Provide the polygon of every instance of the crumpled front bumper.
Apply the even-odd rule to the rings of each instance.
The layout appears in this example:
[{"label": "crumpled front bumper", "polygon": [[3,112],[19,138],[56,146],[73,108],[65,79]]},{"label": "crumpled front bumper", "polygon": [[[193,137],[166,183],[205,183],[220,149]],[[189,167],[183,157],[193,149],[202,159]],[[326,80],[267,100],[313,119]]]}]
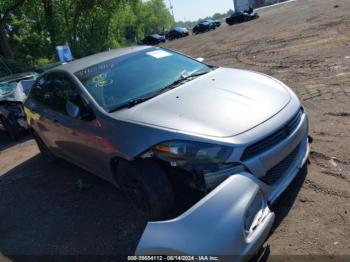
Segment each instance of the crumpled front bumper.
[{"label": "crumpled front bumper", "polygon": [[248,210],[256,196],[262,192],[259,185],[252,180],[245,172],[240,174],[232,175],[206,196],[187,211],[178,217],[169,221],[155,222],[149,222],[146,227],[137,247],[136,251],[136,255],[201,255],[232,256],[234,260],[238,261],[247,260],[256,255],[268,236],[274,221],[274,214],[269,209],[267,205],[263,208],[263,215],[254,229],[254,230],[247,234],[244,227],[245,219]]}]

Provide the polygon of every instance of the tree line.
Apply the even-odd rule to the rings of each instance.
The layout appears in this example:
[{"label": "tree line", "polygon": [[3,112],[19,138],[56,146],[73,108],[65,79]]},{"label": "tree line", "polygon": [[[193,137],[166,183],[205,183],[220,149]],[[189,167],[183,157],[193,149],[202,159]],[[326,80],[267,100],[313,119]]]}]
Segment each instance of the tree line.
[{"label": "tree line", "polygon": [[113,48],[135,44],[149,34],[165,32],[174,25],[174,21],[163,0],[150,0],[146,1],[138,0],[1,0],[0,5],[0,59],[15,71],[21,71],[57,60],[55,46],[69,43],[74,57],[78,58]]}]

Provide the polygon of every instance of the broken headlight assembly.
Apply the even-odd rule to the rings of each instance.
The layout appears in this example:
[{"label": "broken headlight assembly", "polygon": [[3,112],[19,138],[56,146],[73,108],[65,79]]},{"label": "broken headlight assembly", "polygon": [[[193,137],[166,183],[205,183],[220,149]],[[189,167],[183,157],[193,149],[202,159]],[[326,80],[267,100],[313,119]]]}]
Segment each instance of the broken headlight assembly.
[{"label": "broken headlight assembly", "polygon": [[214,187],[224,180],[230,175],[240,172],[245,171],[245,168],[239,163],[227,163],[226,161],[233,152],[233,148],[226,146],[198,142],[184,141],[171,141],[169,142],[165,142],[157,145],[142,155],[143,158],[154,157],[169,163],[173,167],[177,167],[192,173],[203,175],[207,188],[211,188]]}]

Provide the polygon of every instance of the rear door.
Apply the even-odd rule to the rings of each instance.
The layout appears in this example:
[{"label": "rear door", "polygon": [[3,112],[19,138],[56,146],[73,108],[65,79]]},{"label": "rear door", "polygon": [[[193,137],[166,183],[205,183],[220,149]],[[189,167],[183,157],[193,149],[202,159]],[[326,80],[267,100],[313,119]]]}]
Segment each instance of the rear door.
[{"label": "rear door", "polygon": [[48,79],[49,75],[43,75],[37,79],[31,90],[28,98],[25,103],[25,109],[26,113],[27,121],[32,127],[44,142],[48,146],[50,150],[56,154],[59,154],[57,147],[53,143],[53,134],[55,131],[55,127],[52,122],[53,117],[48,107],[50,104],[50,98],[52,95],[49,89],[49,81]]}]

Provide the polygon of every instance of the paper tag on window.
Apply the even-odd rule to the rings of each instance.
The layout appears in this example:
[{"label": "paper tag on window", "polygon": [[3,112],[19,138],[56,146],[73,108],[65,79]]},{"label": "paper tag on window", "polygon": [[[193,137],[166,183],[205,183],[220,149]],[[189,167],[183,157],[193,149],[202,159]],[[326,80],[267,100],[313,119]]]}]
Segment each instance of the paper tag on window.
[{"label": "paper tag on window", "polygon": [[158,59],[166,57],[173,55],[172,54],[163,50],[155,50],[157,51],[153,51],[146,53],[149,55],[153,57]]}]

